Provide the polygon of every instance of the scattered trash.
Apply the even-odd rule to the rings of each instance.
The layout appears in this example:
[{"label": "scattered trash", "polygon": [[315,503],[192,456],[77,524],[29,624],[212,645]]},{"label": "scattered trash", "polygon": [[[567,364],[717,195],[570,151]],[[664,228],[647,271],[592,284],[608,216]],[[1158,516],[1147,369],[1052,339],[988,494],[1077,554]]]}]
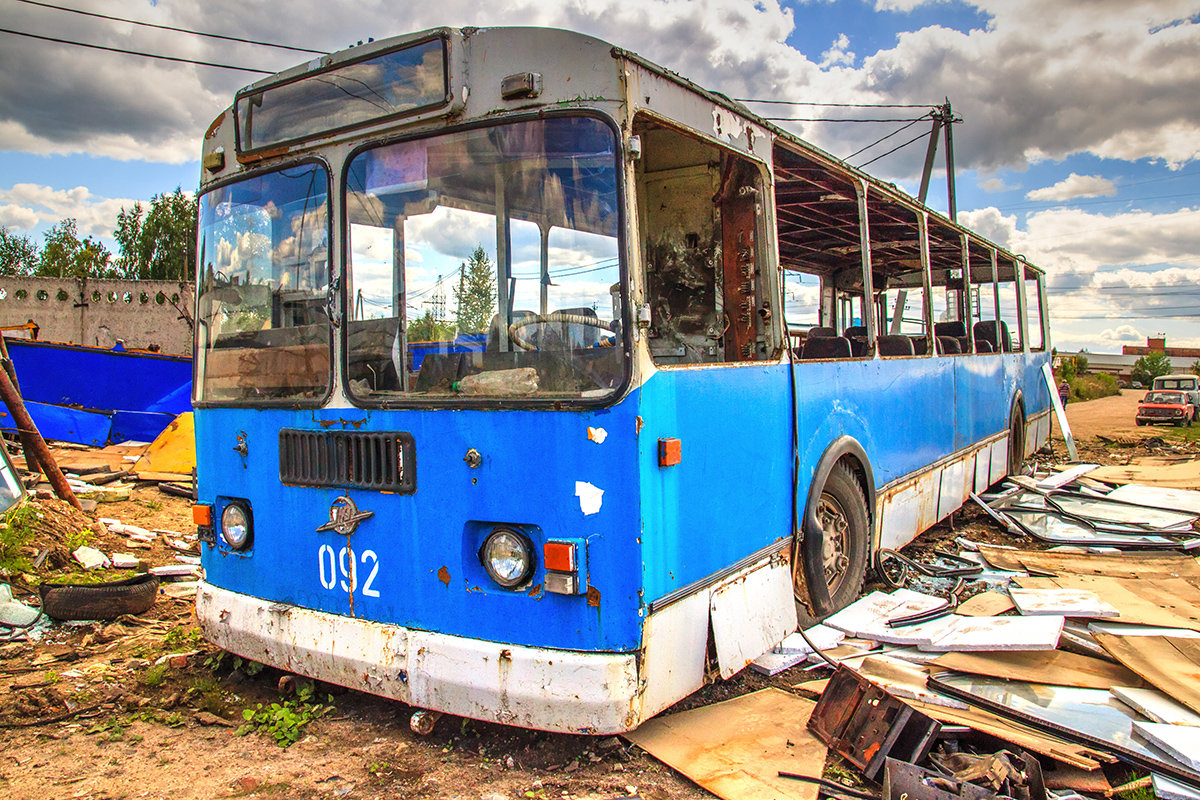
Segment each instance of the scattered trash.
[{"label": "scattered trash", "polygon": [[110,567],[111,563],[107,556],[98,550],[88,546],[81,546],[74,551],[72,555],[77,562],[86,570],[92,570]]}]

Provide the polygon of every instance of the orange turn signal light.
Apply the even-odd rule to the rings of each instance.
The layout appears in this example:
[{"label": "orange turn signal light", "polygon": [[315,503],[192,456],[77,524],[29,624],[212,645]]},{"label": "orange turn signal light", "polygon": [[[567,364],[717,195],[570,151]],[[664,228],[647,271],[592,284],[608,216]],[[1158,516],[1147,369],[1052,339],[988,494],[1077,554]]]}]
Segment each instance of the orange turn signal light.
[{"label": "orange turn signal light", "polygon": [[660,438],[658,441],[658,462],[660,467],[667,467],[676,465],[681,463],[681,440],[677,438]]},{"label": "orange turn signal light", "polygon": [[212,507],[209,505],[197,504],[192,506],[192,514],[194,525],[209,527],[212,525]]},{"label": "orange turn signal light", "polygon": [[571,572],[576,571],[576,550],[574,542],[548,541],[543,544],[543,560],[545,569],[554,571]]}]

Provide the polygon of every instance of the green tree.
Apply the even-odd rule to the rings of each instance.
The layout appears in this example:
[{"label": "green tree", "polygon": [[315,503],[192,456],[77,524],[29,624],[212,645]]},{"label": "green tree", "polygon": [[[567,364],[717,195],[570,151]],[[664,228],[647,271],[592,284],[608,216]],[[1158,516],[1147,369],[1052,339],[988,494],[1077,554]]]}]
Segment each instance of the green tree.
[{"label": "green tree", "polygon": [[102,243],[89,237],[81,241],[78,236],[76,220],[69,218],[61,221],[43,234],[45,241],[41,251],[35,275],[41,277],[78,278],[82,277],[105,278],[119,276],[111,265],[111,254]]},{"label": "green tree", "polygon": [[1162,375],[1171,374],[1172,366],[1168,357],[1162,352],[1153,352],[1139,358],[1133,365],[1131,375],[1132,381],[1140,383],[1148,388],[1152,383],[1154,378]]},{"label": "green tree", "polygon": [[482,332],[487,330],[496,311],[496,292],[493,265],[481,245],[478,245],[467,262],[463,263],[460,268],[460,285],[455,291],[457,302],[457,328],[459,332]]},{"label": "green tree", "polygon": [[36,273],[39,261],[39,253],[37,245],[30,237],[11,232],[5,227],[0,227],[0,275],[9,276],[28,276]]},{"label": "green tree", "polygon": [[1191,372],[1195,375],[1200,376],[1200,358],[1199,360],[1194,361],[1190,368]]},{"label": "green tree", "polygon": [[1089,360],[1085,354],[1082,351],[1074,357],[1076,374],[1079,375],[1087,375],[1089,372]]},{"label": "green tree", "polygon": [[432,311],[427,310],[423,316],[415,320],[410,320],[407,329],[407,338],[409,342],[432,341],[444,341],[452,339],[455,334],[454,326],[434,319]]},{"label": "green tree", "polygon": [[117,241],[120,253],[117,264],[127,277],[150,280],[191,280],[195,260],[199,201],[185,195],[179,186],[173,193],[156,195],[151,199],[148,209],[137,203],[130,209],[122,208],[118,214],[114,237]]}]

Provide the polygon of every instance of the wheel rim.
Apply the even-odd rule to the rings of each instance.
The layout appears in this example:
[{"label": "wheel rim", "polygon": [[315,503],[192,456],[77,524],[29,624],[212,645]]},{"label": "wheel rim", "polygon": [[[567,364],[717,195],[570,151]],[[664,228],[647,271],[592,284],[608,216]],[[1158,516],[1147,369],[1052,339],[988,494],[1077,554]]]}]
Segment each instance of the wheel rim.
[{"label": "wheel rim", "polygon": [[836,593],[846,576],[849,563],[848,553],[851,533],[849,519],[843,507],[832,494],[823,493],[818,500],[816,515],[823,532],[822,561],[826,585],[830,595]]}]

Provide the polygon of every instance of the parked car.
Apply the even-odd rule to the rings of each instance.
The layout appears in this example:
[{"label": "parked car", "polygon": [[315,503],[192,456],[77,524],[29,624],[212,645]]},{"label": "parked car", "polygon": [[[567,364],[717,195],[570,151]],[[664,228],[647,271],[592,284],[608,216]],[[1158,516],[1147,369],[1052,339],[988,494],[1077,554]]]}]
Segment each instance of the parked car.
[{"label": "parked car", "polygon": [[1173,423],[1178,426],[1191,425],[1196,418],[1197,408],[1191,401],[1187,392],[1179,391],[1149,391],[1139,405],[1135,419],[1137,425],[1160,423]]}]

